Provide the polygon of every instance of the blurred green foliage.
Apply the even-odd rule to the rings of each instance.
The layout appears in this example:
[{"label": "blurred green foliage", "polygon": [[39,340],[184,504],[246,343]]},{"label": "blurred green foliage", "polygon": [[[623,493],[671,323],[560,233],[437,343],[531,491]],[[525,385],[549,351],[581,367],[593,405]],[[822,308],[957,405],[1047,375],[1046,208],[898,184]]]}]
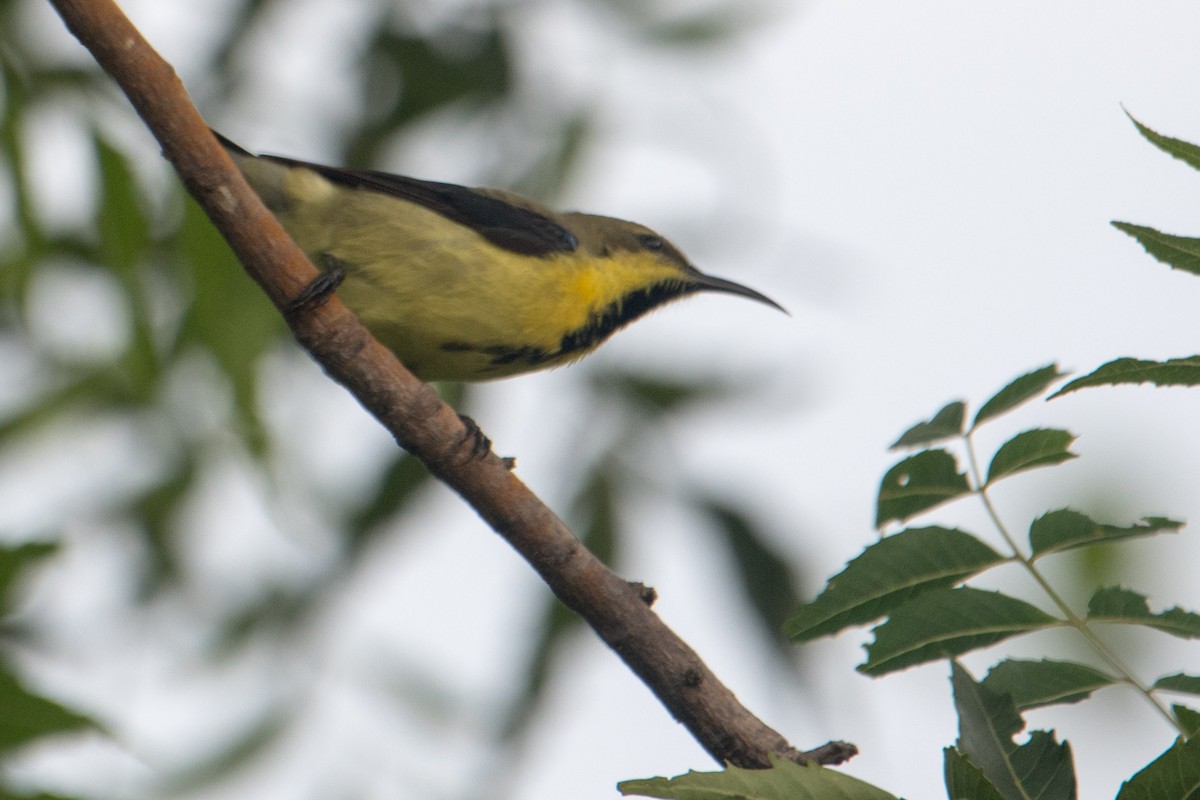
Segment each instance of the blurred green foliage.
[{"label": "blurred green foliage", "polygon": [[[191,596],[196,578],[182,530],[213,477],[220,456],[238,461],[271,501],[292,503],[283,437],[305,433],[273,430],[263,414],[265,363],[291,345],[279,315],[242,271],[204,216],[135,136],[133,113],[108,80],[58,32],[46,32],[43,0],[1,0],[0,5],[0,184],[11,211],[0,219],[0,341],[36,368],[0,415],[0,458],[74,420],[117,419],[139,434],[146,474],[106,496],[81,498],[73,508],[74,525],[115,525],[128,540],[131,619],[158,603]],[[348,63],[360,113],[314,121],[335,135],[348,164],[371,167],[415,123],[448,110],[468,118],[510,109],[529,118],[530,130],[501,131],[481,165],[481,181],[498,174],[512,187],[551,197],[591,138],[591,109],[551,95],[518,67],[522,3],[495,2],[419,21],[408,4],[380,0],[357,20],[360,49]],[[703,402],[737,402],[738,392],[707,377],[688,383],[621,374],[597,377],[595,396],[620,423],[576,471],[570,518],[586,543],[609,562],[619,562],[632,522],[622,511],[638,494],[656,490],[691,508],[724,538],[745,593],[745,608],[775,639],[783,613],[796,603],[796,577],[751,512],[700,487],[661,481],[648,486],[631,453],[656,431],[655,421]],[[402,535],[430,480],[420,463],[398,450],[355,476],[365,489],[331,504],[312,496],[310,513],[330,530],[335,554],[302,576],[265,585],[256,594],[188,622],[202,632],[214,663],[261,656],[266,641],[280,661],[321,650],[315,621],[351,583],[380,543]],[[247,66],[265,57],[257,50],[298,6],[276,0],[237,3],[185,80],[215,121],[256,100]],[[749,8],[725,1],[691,16],[670,15],[658,3],[599,0],[576,3],[608,15],[632,41],[670,53],[713,46],[735,35],[754,20]],[[303,699],[283,691],[237,732],[163,779],[159,791],[178,794],[204,789],[258,762],[304,721]],[[52,333],[71,313],[49,314],[34,301],[41,283],[56,269],[69,279],[109,287],[119,300],[118,346],[97,356],[70,352]],[[5,623],[0,650],[0,719],[19,703],[32,717],[20,734],[0,729],[3,748],[92,724],[87,717],[26,691],[15,667],[24,649],[45,642],[36,615]],[[534,724],[561,642],[579,623],[544,595],[523,678],[494,728],[497,743],[521,740]],[[32,160],[47,133],[90,147],[83,173],[44,173],[46,159]],[[0,596],[38,560],[53,558],[51,544],[0,549]],[[39,181],[76,196],[85,212],[65,223],[46,212]],[[15,535],[57,540],[61,531],[34,527]],[[0,765],[0,796],[21,796]],[[472,402],[466,389],[446,386],[456,405]],[[515,171],[509,153],[528,153]]]}]

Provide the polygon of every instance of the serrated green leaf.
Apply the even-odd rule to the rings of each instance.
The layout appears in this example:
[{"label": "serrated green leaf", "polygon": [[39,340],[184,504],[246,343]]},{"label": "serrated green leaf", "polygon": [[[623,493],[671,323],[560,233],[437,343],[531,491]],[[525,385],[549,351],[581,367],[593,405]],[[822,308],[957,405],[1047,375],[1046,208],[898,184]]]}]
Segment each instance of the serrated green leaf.
[{"label": "serrated green leaf", "polygon": [[1027,800],[1034,798],[1075,800],[1076,790],[1071,750],[1068,744],[1055,742],[1053,732],[1033,731],[1025,744],[1017,746],[1012,737],[1024,728],[1024,722],[1015,709],[1010,697],[992,691],[978,683],[957,662],[953,662],[951,680],[960,729],[957,747],[975,765],[1006,800]]},{"label": "serrated green leaf", "polygon": [[989,466],[986,484],[990,485],[1000,479],[1028,469],[1057,464],[1078,457],[1068,449],[1076,437],[1067,431],[1056,429],[1034,429],[1021,432],[1002,445],[993,458]]},{"label": "serrated green leaf", "polygon": [[785,626],[785,631],[793,640],[804,641],[835,633],[847,627],[874,621],[925,590],[953,585],[987,568],[1008,560],[964,530],[938,527],[908,529],[886,537],[867,548],[847,565],[843,571],[831,579],[816,600],[800,608]]},{"label": "serrated green leaf", "polygon": [[948,800],[1005,800],[1002,794],[968,758],[954,747],[946,747],[944,751],[944,779]]},{"label": "serrated green leaf", "polygon": [[1196,169],[1200,169],[1200,147],[1194,144],[1160,134],[1151,129],[1140,122],[1126,111],[1129,118],[1145,138],[1160,149]]},{"label": "serrated green leaf", "polygon": [[1200,731],[1200,712],[1185,706],[1177,704],[1173,704],[1171,709],[1176,718],[1186,731],[1189,738],[1197,735]]},{"label": "serrated green leaf", "polygon": [[1200,355],[1159,362],[1129,358],[1120,358],[1103,365],[1091,373],[1068,383],[1049,399],[1085,388],[1100,386],[1109,386],[1151,383],[1159,387],[1200,385]]},{"label": "serrated green leaf", "polygon": [[1087,615],[1089,621],[1144,625],[1182,638],[1200,638],[1200,615],[1174,607],[1158,614],[1150,613],[1146,596],[1120,587],[1107,587],[1097,591],[1090,600]]},{"label": "serrated green leaf", "polygon": [[1200,735],[1189,739],[1177,738],[1172,746],[1121,786],[1116,800],[1195,800],[1200,792]]},{"label": "serrated green leaf", "polygon": [[29,692],[12,674],[0,669],[0,708],[3,712],[0,716],[0,754],[10,751],[41,737],[99,727],[90,718],[53,701]]},{"label": "serrated green leaf", "polygon": [[673,778],[656,778],[621,781],[617,787],[622,794],[679,800],[897,800],[890,793],[844,773],[814,764],[800,765],[772,756],[770,769],[744,769],[732,766],[721,772],[690,772]]},{"label": "serrated green leaf", "polygon": [[1136,239],[1151,256],[1173,268],[1195,274],[1200,274],[1200,239],[1164,233],[1153,228],[1120,221],[1111,221],[1112,226]]},{"label": "serrated green leaf", "polygon": [[1183,526],[1183,522],[1161,517],[1148,517],[1131,526],[1125,527],[1099,524],[1083,513],[1068,508],[1049,512],[1038,518],[1031,524],[1029,536],[1033,557],[1039,557],[1075,548],[1109,543],[1135,537],[1146,536],[1165,531],[1175,533]]},{"label": "serrated green leaf", "polygon": [[878,496],[876,526],[880,528],[892,521],[903,521],[923,511],[930,509],[968,493],[970,489],[966,475],[958,469],[957,463],[951,454],[941,449],[921,451],[897,463],[883,476]]},{"label": "serrated green leaf", "polygon": [[1026,726],[1010,697],[990,691],[974,680],[967,670],[955,660],[951,662],[951,682],[961,733],[956,747],[982,769],[994,772],[999,771],[1003,780],[1001,787],[1006,797],[1011,793],[1006,790],[1016,785],[1011,775],[1004,775],[1009,756],[1015,747],[1011,739]]},{"label": "serrated green leaf", "polygon": [[892,450],[931,444],[946,439],[962,435],[965,416],[965,404],[961,401],[954,401],[943,407],[929,420],[918,423],[901,435],[897,441],[890,446]]},{"label": "serrated green leaf", "polygon": [[873,629],[874,641],[866,646],[867,660],[856,668],[863,673],[876,676],[930,661],[954,656],[996,643],[1012,636],[1061,624],[1058,620],[1026,602],[1003,594],[966,587],[926,591],[893,611],[888,620]]},{"label": "serrated green leaf", "polygon": [[1157,690],[1161,690],[1200,695],[1200,676],[1189,675],[1181,673],[1162,677],[1155,681],[1153,688]]},{"label": "serrated green leaf", "polygon": [[977,414],[971,426],[971,430],[975,430],[984,422],[1015,408],[1046,390],[1050,384],[1067,374],[1059,370],[1057,363],[1052,363],[1016,378],[1000,390],[984,403]]},{"label": "serrated green leaf", "polygon": [[1046,660],[1036,661],[1007,659],[1001,662],[991,669],[981,684],[993,692],[1010,695],[1018,711],[1058,703],[1075,703],[1087,698],[1093,691],[1115,684],[1118,680],[1089,666],[1072,662]]}]

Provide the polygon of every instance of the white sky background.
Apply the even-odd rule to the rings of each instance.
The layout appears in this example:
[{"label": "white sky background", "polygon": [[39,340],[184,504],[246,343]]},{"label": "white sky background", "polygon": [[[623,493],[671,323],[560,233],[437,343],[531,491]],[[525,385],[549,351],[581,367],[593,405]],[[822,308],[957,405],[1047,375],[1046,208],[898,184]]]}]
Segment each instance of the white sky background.
[{"label": "white sky background", "polygon": [[[891,462],[884,449],[905,427],[959,396],[977,404],[1012,377],[1053,360],[1080,373],[1121,354],[1152,358],[1191,355],[1200,282],[1155,263],[1107,221],[1122,219],[1199,236],[1200,175],[1141,140],[1120,105],[1160,132],[1200,142],[1200,108],[1193,99],[1200,72],[1200,7],[1194,3],[873,3],[826,0],[801,4],[706,57],[657,60],[620,43],[602,21],[571,3],[529,5],[527,68],[542,80],[601,101],[603,138],[564,204],[642,221],[670,235],[705,271],[748,283],[789,307],[791,319],[731,297],[699,297],[636,324],[581,366],[487,386],[480,421],[502,453],[518,454],[521,476],[555,507],[559,473],[578,443],[557,441],[558,422],[578,406],[584,371],[607,363],[708,368],[766,385],[749,419],[697,413],[672,424],[654,463],[754,501],[817,585],[872,540],[874,490]],[[855,674],[862,632],[809,646],[817,696],[798,696],[750,649],[755,633],[737,630],[737,610],[719,607],[709,585],[729,579],[705,535],[669,511],[648,516],[632,576],[659,589],[659,610],[752,709],[801,747],[846,738],[863,749],[847,770],[907,798],[943,797],[940,750],[956,736],[945,668],[931,665],[874,681]],[[540,590],[523,565],[452,498],[435,501],[438,523],[379,559],[377,578],[363,582],[345,644],[325,667],[335,673],[370,660],[377,637],[430,671],[473,685],[503,681],[529,600]],[[996,425],[997,442],[1026,426],[1066,426],[1081,436],[1076,463],[1012,480],[996,497],[1019,531],[1034,513],[1112,493],[1130,510],[1198,519],[1195,391],[1094,391],[1024,410]],[[713,768],[711,762],[613,656],[591,640],[577,643],[578,666],[557,688],[553,723],[533,746],[513,798],[613,798],[617,779]],[[1172,734],[1148,709],[1119,691],[1085,705],[1029,715],[1031,727],[1054,727],[1073,744],[1083,798],[1113,796],[1120,781],[1168,745]],[[384,438],[310,368],[284,364],[279,400],[281,420],[331,420],[328,439],[365,442],[321,455],[330,479],[379,448]],[[322,135],[298,121],[308,108],[302,79],[272,95],[272,106],[222,124],[248,148],[320,159]],[[1136,547],[1126,584],[1151,594],[1152,607],[1200,607],[1190,568],[1200,551],[1194,531]],[[394,170],[454,181],[472,140],[431,125],[430,135],[398,148]],[[188,72],[178,3],[144,0],[126,7],[198,95],[204,76]],[[162,740],[167,696],[147,699],[132,736],[152,755],[173,752]],[[414,730],[402,760],[446,762],[434,784],[455,786],[463,752],[425,752],[422,733]],[[352,699],[332,694],[326,713],[344,726],[333,741],[362,738]],[[234,531],[203,554],[214,572],[245,557]],[[181,737],[195,732],[178,721],[184,707],[202,716],[204,693],[169,695]],[[1144,669],[1186,667],[1194,648],[1145,655]],[[302,797],[284,780],[241,796]],[[466,621],[480,629],[469,644],[438,635]],[[382,760],[375,797],[398,796]],[[937,512],[930,520],[964,520],[987,532],[969,512]],[[437,607],[397,622],[395,608],[422,608],[435,595]],[[295,751],[316,757],[330,742],[295,743]],[[1026,654],[1051,653],[1047,640],[1030,640]],[[981,676],[993,657],[968,662]],[[141,674],[158,675],[149,656]],[[54,687],[71,685],[68,668]]]}]

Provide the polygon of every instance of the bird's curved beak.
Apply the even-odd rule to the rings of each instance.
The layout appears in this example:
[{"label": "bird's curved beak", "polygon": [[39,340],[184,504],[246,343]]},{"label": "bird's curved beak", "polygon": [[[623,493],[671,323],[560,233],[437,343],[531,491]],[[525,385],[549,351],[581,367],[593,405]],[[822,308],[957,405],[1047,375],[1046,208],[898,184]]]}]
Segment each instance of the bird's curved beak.
[{"label": "bird's curved beak", "polygon": [[787,310],[775,301],[755,290],[738,283],[706,274],[692,268],[690,276],[690,282],[696,291],[718,291],[742,296],[762,303],[772,307],[790,316]]}]

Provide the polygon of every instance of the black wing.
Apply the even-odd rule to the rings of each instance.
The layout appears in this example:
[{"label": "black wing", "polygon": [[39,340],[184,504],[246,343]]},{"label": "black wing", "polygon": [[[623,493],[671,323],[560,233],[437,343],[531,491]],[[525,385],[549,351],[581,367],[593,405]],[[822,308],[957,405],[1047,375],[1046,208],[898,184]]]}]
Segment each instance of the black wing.
[{"label": "black wing", "polygon": [[343,169],[295,161],[271,156],[271,160],[309,168],[336,184],[378,192],[413,202],[474,230],[498,246],[517,253],[539,257],[574,251],[578,244],[575,236],[566,228],[540,213],[464,186],[422,180],[378,171]]},{"label": "black wing", "polygon": [[[516,253],[542,257],[575,250],[579,244],[571,231],[537,211],[458,185],[428,181],[377,171],[338,168],[279,156],[258,156],[284,165],[311,169],[336,184],[373,191],[407,200],[427,208],[477,232],[498,246]],[[221,144],[231,152],[250,157],[255,156],[216,131],[211,131]]]}]

